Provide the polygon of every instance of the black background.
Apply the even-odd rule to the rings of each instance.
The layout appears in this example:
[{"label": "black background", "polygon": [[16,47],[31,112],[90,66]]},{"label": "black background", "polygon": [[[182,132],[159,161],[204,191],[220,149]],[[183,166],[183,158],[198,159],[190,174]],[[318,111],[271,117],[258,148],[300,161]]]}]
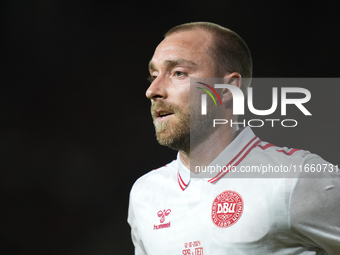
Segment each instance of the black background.
[{"label": "black background", "polygon": [[[0,179],[1,210],[0,254],[133,254],[133,248],[130,238],[130,228],[126,222],[129,191],[135,180],[149,170],[160,167],[174,158],[177,153],[157,144],[149,111],[150,103],[145,97],[147,86],[147,66],[155,48],[167,30],[178,24],[194,21],[208,21],[217,23],[238,32],[248,44],[253,56],[255,77],[339,77],[339,11],[335,1],[324,1],[314,4],[309,1],[232,1],[187,1],[181,2],[161,1],[119,2],[98,0],[70,1],[44,0],[9,0],[1,2],[1,59],[0,112],[1,116],[0,135],[1,174]],[[261,138],[275,144],[307,149],[317,153],[333,163],[339,163],[339,88],[328,89],[321,85],[312,91],[312,101],[309,106],[313,116],[313,123],[295,130],[276,129],[268,129],[256,130]]]}]

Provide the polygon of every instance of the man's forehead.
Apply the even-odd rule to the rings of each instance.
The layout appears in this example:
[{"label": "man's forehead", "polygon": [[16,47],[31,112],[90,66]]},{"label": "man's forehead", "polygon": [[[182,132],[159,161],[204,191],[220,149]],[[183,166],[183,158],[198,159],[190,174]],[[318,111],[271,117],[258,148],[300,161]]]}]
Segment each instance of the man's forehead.
[{"label": "man's forehead", "polygon": [[166,66],[170,66],[176,64],[190,65],[193,66],[197,64],[192,59],[199,57],[203,53],[207,53],[207,50],[210,45],[211,39],[212,36],[207,32],[202,30],[194,29],[196,30],[188,31],[176,32],[168,36],[158,45],[156,49],[153,57],[149,64],[149,69],[153,70],[156,64],[162,64]]},{"label": "man's forehead", "polygon": [[201,29],[194,29],[194,30],[175,32],[174,33],[169,35],[160,43],[156,49],[156,51],[161,48],[163,50],[175,50],[179,48],[185,48],[188,50],[202,51],[206,49],[210,44],[212,40],[212,35],[208,32]]},{"label": "man's forehead", "polygon": [[[175,58],[177,59],[165,60],[160,63],[160,64],[166,67],[170,67],[179,65],[183,65],[193,67],[197,67],[197,64],[194,62],[190,60],[182,58]],[[148,68],[149,66],[149,70],[155,70],[156,68],[154,63],[152,59],[149,63]]]}]

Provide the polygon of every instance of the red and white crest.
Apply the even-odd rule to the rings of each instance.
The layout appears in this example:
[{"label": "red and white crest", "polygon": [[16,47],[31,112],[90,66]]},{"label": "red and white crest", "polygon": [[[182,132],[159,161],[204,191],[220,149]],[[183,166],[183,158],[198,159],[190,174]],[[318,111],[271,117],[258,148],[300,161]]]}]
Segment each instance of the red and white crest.
[{"label": "red and white crest", "polygon": [[161,217],[160,222],[161,223],[163,223],[165,220],[165,216],[168,216],[170,214],[171,210],[169,209],[165,210],[165,208],[163,211],[161,210],[157,213],[158,217]]},{"label": "red and white crest", "polygon": [[234,191],[227,190],[218,195],[214,200],[212,206],[212,220],[214,224],[218,227],[224,228],[229,227],[236,223],[242,215],[244,204],[243,200],[240,194]]}]

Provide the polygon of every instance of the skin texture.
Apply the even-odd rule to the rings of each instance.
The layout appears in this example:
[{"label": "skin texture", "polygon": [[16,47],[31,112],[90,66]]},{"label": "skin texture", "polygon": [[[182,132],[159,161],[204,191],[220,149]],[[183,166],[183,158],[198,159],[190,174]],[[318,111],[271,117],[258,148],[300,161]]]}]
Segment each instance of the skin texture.
[{"label": "skin texture", "polygon": [[[194,163],[209,163],[236,137],[236,129],[232,128],[228,125],[224,125],[207,134],[206,129],[203,136],[207,138],[194,148],[190,148],[190,78],[211,78],[215,77],[215,71],[213,59],[208,53],[208,48],[211,44],[213,39],[209,32],[199,29],[185,31],[172,34],[164,39],[158,46],[149,64],[150,77],[152,82],[145,95],[152,101],[151,112],[154,122],[158,143],[179,151],[182,162],[190,169],[190,159],[199,161]],[[231,94],[227,89],[221,92],[223,106],[226,110],[223,116],[218,116],[222,118],[232,119],[232,98]],[[226,82],[240,87],[239,79],[232,79],[241,77],[238,73],[225,73]],[[191,116],[191,125],[194,126],[199,122],[200,114],[196,116]],[[202,135],[198,130],[194,135]],[[199,109],[198,104],[195,108]],[[163,117],[164,113],[168,115]]]}]

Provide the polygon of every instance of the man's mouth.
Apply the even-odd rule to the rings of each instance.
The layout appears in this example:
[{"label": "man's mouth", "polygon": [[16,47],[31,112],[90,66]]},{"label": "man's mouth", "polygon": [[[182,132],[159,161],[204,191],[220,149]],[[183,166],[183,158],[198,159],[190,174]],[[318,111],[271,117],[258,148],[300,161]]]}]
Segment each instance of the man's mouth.
[{"label": "man's mouth", "polygon": [[156,116],[158,120],[163,120],[174,114],[174,113],[169,111],[163,110],[157,110],[156,112]]}]

